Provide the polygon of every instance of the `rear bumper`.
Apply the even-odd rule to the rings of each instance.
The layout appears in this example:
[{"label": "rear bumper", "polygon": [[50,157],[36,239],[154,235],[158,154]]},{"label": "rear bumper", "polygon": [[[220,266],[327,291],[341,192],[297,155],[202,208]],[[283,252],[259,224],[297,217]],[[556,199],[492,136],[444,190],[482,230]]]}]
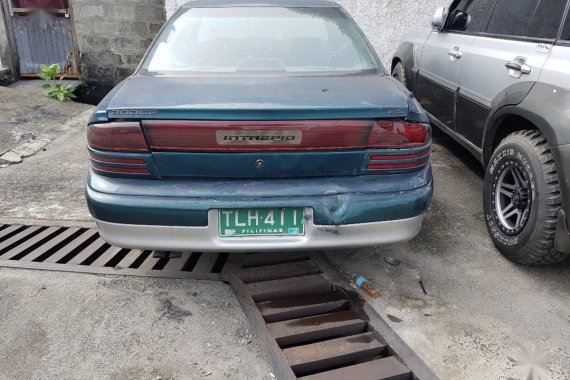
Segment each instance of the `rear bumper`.
[{"label": "rear bumper", "polygon": [[156,226],[118,224],[101,221],[97,221],[100,235],[104,240],[113,245],[126,248],[173,251],[195,250],[199,251],[250,252],[261,251],[266,252],[342,248],[352,248],[391,244],[410,240],[416,236],[420,231],[423,219],[423,215],[403,220],[336,226],[319,226],[310,221],[305,225],[306,232],[304,236],[288,237],[247,237],[225,238],[219,237],[217,225],[218,213],[213,209],[209,212],[210,224],[205,227],[190,227]]},{"label": "rear bumper", "polygon": [[[86,192],[88,206],[98,224],[101,236],[108,242],[119,247],[164,250],[221,250],[228,251],[261,250],[266,251],[345,247],[357,247],[390,244],[412,239],[420,230],[423,217],[429,206],[433,191],[431,168],[429,165],[419,172],[389,175],[271,180],[142,180],[106,177],[91,172],[88,178]],[[258,237],[220,238],[218,230],[218,209],[277,208],[284,207],[305,208],[307,233],[301,237]]]}]

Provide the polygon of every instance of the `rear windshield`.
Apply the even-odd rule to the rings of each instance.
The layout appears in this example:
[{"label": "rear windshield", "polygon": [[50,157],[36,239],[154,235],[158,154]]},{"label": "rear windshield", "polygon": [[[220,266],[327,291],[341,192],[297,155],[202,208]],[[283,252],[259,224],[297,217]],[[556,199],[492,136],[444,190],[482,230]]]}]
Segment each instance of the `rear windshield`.
[{"label": "rear windshield", "polygon": [[358,72],[380,69],[379,65],[362,35],[350,19],[338,8],[229,7],[231,8],[191,8],[181,12],[167,25],[142,66],[143,70],[156,73],[180,72],[213,73],[266,72],[301,73],[332,72]]}]

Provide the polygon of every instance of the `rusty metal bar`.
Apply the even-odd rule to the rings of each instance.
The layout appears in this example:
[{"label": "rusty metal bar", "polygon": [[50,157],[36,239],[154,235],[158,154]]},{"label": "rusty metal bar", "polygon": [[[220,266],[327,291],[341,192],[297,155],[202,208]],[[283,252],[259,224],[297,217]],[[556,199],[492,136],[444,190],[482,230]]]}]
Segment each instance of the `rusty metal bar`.
[{"label": "rusty metal bar", "polygon": [[412,372],[396,358],[394,356],[341,368],[334,370],[300,378],[304,380],[341,380],[345,379],[364,380],[412,380]]},{"label": "rusty metal bar", "polygon": [[241,278],[246,284],[249,283],[297,277],[298,277],[316,274],[320,273],[320,270],[314,262],[308,260],[306,261],[294,262],[254,268],[249,268],[241,270]]},{"label": "rusty metal bar", "polygon": [[286,346],[295,345],[311,341],[336,337],[344,335],[361,333],[366,330],[366,321],[360,318],[359,314],[349,310],[316,316],[273,323],[268,324],[268,329],[277,342],[281,347]]},{"label": "rusty metal bar", "polygon": [[317,293],[323,293],[332,290],[332,284],[321,275],[311,275],[307,276],[252,283],[245,286],[247,290],[255,302],[261,302],[281,298]]},{"label": "rusty metal bar", "polygon": [[348,308],[349,302],[344,294],[337,291],[319,294],[311,294],[307,295],[268,301],[259,303],[257,305],[262,315],[267,323],[278,322],[286,320],[295,319],[322,314],[330,313],[336,311],[341,311]]},{"label": "rusty metal bar", "polygon": [[387,347],[378,341],[375,334],[370,332],[362,334],[334,339],[317,343],[285,349],[283,350],[286,357],[293,370],[297,375],[309,373],[349,364],[355,361],[365,359],[369,359],[385,352]]},{"label": "rusty metal bar", "polygon": [[310,257],[308,253],[298,252],[283,254],[263,253],[254,253],[246,255],[243,260],[243,268],[248,268],[287,263],[298,261],[309,260]]}]

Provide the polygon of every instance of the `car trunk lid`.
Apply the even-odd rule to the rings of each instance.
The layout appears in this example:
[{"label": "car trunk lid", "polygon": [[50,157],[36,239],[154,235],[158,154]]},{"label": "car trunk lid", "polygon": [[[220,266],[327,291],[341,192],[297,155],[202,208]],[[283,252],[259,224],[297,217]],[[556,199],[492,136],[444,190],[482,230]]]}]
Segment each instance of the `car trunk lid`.
[{"label": "car trunk lid", "polygon": [[424,122],[414,102],[392,78],[383,75],[244,77],[207,77],[167,77],[138,75],[127,80],[108,103],[107,115],[110,120],[140,121],[160,177],[261,178],[309,177],[359,175],[366,170],[370,136],[378,120],[411,121]]}]

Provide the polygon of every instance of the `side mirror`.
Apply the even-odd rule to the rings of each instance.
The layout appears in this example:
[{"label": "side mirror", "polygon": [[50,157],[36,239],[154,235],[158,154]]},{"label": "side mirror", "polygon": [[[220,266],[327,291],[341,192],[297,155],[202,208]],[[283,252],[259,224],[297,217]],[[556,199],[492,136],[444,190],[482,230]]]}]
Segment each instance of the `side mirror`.
[{"label": "side mirror", "polygon": [[459,10],[455,10],[450,16],[450,20],[448,26],[450,30],[464,31],[468,28],[471,18],[466,12]]},{"label": "side mirror", "polygon": [[435,12],[432,19],[432,27],[435,29],[440,30],[443,28],[445,21],[447,12],[445,7],[438,7]]}]

